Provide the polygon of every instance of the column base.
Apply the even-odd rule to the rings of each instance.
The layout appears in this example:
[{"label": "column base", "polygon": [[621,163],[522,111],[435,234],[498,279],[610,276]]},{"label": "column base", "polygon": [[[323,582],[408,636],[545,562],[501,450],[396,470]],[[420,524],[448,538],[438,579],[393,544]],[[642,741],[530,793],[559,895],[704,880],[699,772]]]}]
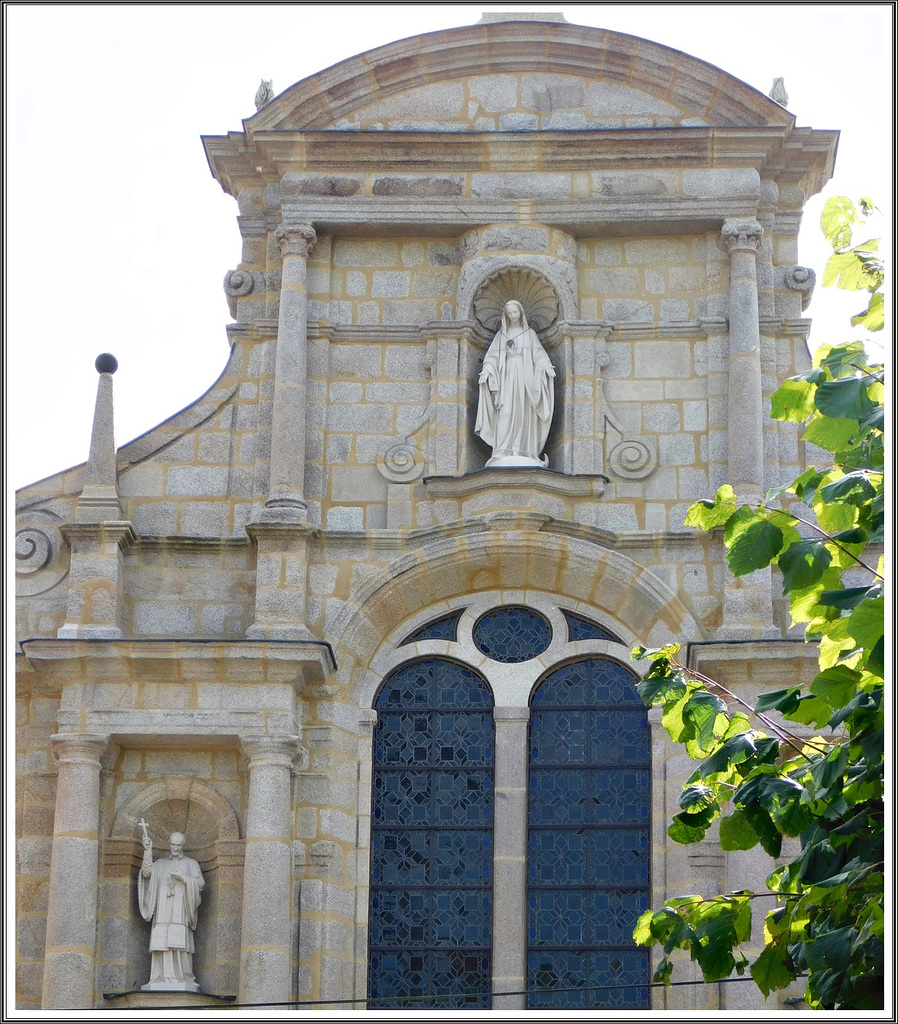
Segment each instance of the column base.
[{"label": "column base", "polygon": [[122,630],[114,626],[69,624],[65,624],[57,630],[57,639],[96,639],[113,640],[124,639]]}]

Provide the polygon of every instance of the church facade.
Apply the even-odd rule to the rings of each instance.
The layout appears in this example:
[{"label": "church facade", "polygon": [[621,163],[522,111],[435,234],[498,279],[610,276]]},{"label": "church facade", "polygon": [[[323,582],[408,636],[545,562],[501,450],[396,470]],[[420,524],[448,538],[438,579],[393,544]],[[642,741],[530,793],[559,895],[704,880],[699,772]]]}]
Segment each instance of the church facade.
[{"label": "church facade", "polygon": [[[787,109],[717,68],[653,42],[544,17],[528,21],[489,16],[482,23],[396,42],[338,64],[283,91],[227,136],[204,138],[212,175],[237,204],[242,251],[225,277],[230,355],[223,373],[197,402],[119,450],[112,443],[114,360],[102,359],[90,459],[17,494],[17,1004],[24,1009],[349,1001],[345,1007],[767,1008],[752,985],[650,988],[651,955],[630,938],[636,915],[670,895],[760,886],[764,860],[707,843],[678,847],[665,834],[689,765],[636,696],[630,646],[679,640],[692,666],[748,693],[813,676],[814,658],[788,634],[788,618],[770,573],[730,579],[720,539],[682,526],[687,506],[729,481],[745,501],[795,475],[804,460],[795,428],[768,419],[769,395],[782,378],[808,368],[806,307],[814,274],[796,263],[802,206],[831,176],[838,133],[799,127]],[[508,302],[518,302],[554,370],[544,465],[496,464],[476,425],[484,361]],[[143,821],[159,856],[170,833],[180,831],[206,882],[195,925],[197,993],[140,992],[150,974],[149,929],[137,909]]]}]

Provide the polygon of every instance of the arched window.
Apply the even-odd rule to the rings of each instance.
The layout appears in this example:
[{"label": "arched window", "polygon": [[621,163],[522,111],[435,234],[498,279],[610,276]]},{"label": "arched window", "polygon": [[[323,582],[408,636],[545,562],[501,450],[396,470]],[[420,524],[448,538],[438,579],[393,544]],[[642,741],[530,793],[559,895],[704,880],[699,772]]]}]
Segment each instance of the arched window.
[{"label": "arched window", "polygon": [[529,754],[528,939],[527,960],[528,990],[551,989],[544,995],[530,994],[530,1008],[648,1008],[649,954],[634,945],[631,933],[637,917],[649,904],[650,810],[650,741],[646,710],[634,689],[635,674],[610,659],[595,657],[566,664],[549,674],[536,691],[532,701]]},{"label": "arched window", "polygon": [[[386,678],[375,704],[379,716],[374,734],[369,975],[370,1008],[389,1006],[422,1009],[445,1007],[489,1008],[490,1003],[492,952],[493,745],[492,695],[486,683],[473,671],[443,657],[403,665]],[[410,997],[447,992],[446,998],[419,1003]],[[477,1000],[463,1000],[462,993],[482,993]]]}]

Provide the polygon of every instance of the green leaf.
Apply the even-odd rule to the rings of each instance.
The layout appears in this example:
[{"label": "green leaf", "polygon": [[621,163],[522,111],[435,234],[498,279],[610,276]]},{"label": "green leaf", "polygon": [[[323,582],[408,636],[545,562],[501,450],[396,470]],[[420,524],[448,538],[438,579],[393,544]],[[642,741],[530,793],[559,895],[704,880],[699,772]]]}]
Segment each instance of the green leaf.
[{"label": "green leaf", "polygon": [[857,433],[858,425],[856,420],[845,418],[835,418],[819,415],[812,418],[805,428],[803,439],[806,443],[811,443],[830,452],[836,452],[846,448],[851,440]]},{"label": "green leaf", "polygon": [[818,501],[814,505],[814,510],[816,514],[818,523],[822,529],[828,533],[832,534],[853,528],[858,518],[858,510],[857,506],[844,502],[823,503]]},{"label": "green leaf", "polygon": [[866,472],[851,472],[821,487],[819,492],[820,498],[825,504],[837,500],[849,500],[854,504],[860,505],[874,497],[875,490]]},{"label": "green leaf", "polygon": [[745,850],[753,848],[758,843],[759,838],[741,810],[737,809],[729,816],[721,819],[719,833],[721,848],[725,850]]},{"label": "green leaf", "polygon": [[774,419],[787,422],[802,423],[814,413],[816,407],[814,401],[817,383],[825,379],[824,371],[815,367],[805,375],[788,379],[771,395],[771,414]]},{"label": "green leaf", "polygon": [[842,779],[848,760],[848,751],[847,746],[841,745],[830,752],[826,757],[819,760],[811,766],[811,775],[817,788],[818,796],[822,799],[830,799],[830,789],[841,790],[842,786]]},{"label": "green leaf", "polygon": [[833,709],[840,709],[851,700],[857,689],[861,674],[853,669],[837,665],[823,671],[816,676],[810,687],[810,692],[823,700]]},{"label": "green leaf", "polygon": [[815,402],[817,409],[825,416],[835,418],[846,418],[858,421],[863,420],[872,413],[874,406],[868,394],[868,382],[863,378],[851,377],[822,383],[817,387]]},{"label": "green leaf", "polygon": [[745,529],[731,545],[728,541],[727,560],[731,572],[738,577],[768,566],[783,546],[783,531],[763,518],[758,518]]},{"label": "green leaf", "polygon": [[882,292],[876,292],[871,295],[869,303],[866,309],[853,316],[850,321],[853,326],[858,326],[871,332],[876,332],[884,329],[884,319],[885,301]]},{"label": "green leaf", "polygon": [[701,785],[689,785],[684,787],[678,802],[681,808],[688,811],[694,811],[709,807],[717,803],[717,799],[714,790],[707,786]]},{"label": "green leaf", "polygon": [[885,673],[885,642],[883,636],[870,648],[867,656],[866,665],[867,670],[882,678]]},{"label": "green leaf", "polygon": [[680,649],[680,644],[676,643],[672,643],[658,648],[646,648],[641,645],[637,645],[632,648],[630,654],[631,660],[657,660],[662,658],[671,659]]},{"label": "green leaf", "polygon": [[756,700],[754,709],[757,713],[769,710],[778,710],[784,712],[794,709],[798,704],[801,691],[799,687],[790,687],[790,688],[759,695]]},{"label": "green leaf", "polygon": [[685,521],[685,525],[704,530],[710,530],[725,525],[736,511],[737,506],[733,489],[727,484],[718,489],[715,499],[704,499],[693,504],[688,511]]},{"label": "green leaf", "polygon": [[665,676],[648,678],[637,684],[636,689],[639,696],[647,706],[659,703],[667,703],[685,695],[687,688],[682,678],[682,673],[675,672]]},{"label": "green leaf", "polygon": [[853,291],[862,290],[875,291],[882,283],[884,278],[882,261],[878,254],[879,239],[869,239],[853,248],[837,252],[830,256],[824,269],[822,281],[824,287],[834,286],[844,290]]},{"label": "green leaf", "polygon": [[805,944],[805,955],[812,970],[817,971],[831,970],[843,971],[849,966],[851,958],[851,943],[853,936],[853,929],[849,927],[844,927],[808,940]]},{"label": "green leaf", "polygon": [[718,750],[700,766],[699,773],[702,779],[724,771],[731,766],[744,761],[757,753],[756,739],[757,735],[754,731],[747,731],[738,734],[726,740]]},{"label": "green leaf", "polygon": [[795,709],[783,715],[787,720],[807,724],[813,724],[817,727],[828,722],[831,717],[831,706],[823,700],[816,696],[809,694],[802,696]]},{"label": "green leaf", "polygon": [[751,969],[751,975],[765,996],[769,996],[771,992],[787,987],[794,979],[795,971],[787,950],[781,950],[777,944],[771,944],[766,947],[752,964]]},{"label": "green leaf", "polygon": [[719,808],[716,804],[697,811],[684,811],[674,816],[668,830],[668,834],[675,842],[685,845],[701,841],[705,836],[707,830],[719,814]]},{"label": "green leaf", "polygon": [[743,807],[743,812],[748,822],[758,836],[760,843],[767,854],[774,858],[779,857],[782,844],[782,837],[775,825],[769,813],[760,806]]},{"label": "green leaf", "polygon": [[801,540],[793,544],[781,554],[778,563],[783,575],[783,592],[785,596],[795,589],[802,589],[816,584],[831,563],[832,555],[823,542],[815,540]]},{"label": "green leaf", "polygon": [[848,198],[843,196],[835,196],[828,199],[821,212],[820,225],[824,235],[835,251],[851,244],[852,236],[852,225],[861,222],[856,210],[855,204]]},{"label": "green leaf", "polygon": [[848,620],[848,628],[858,645],[868,649],[872,647],[884,636],[884,608],[885,602],[883,596],[874,599],[865,601],[858,605],[851,613]]},{"label": "green leaf", "polygon": [[881,589],[877,586],[872,587],[861,587],[824,591],[820,594],[819,604],[845,610],[851,610],[867,598],[876,598],[879,594]]},{"label": "green leaf", "polygon": [[651,945],[652,934],[651,931],[651,923],[654,913],[651,909],[640,914],[633,932],[633,939],[639,945]]},{"label": "green leaf", "polygon": [[661,962],[653,975],[653,982],[657,984],[662,984],[666,986],[671,986],[671,975],[673,964],[665,958]]},{"label": "green leaf", "polygon": [[691,756],[704,756],[704,752],[709,751],[715,739],[714,726],[718,716],[727,712],[727,705],[717,696],[705,690],[701,690],[694,693],[687,701],[682,712],[684,722],[690,722],[693,728],[697,746],[695,753],[690,752]]}]

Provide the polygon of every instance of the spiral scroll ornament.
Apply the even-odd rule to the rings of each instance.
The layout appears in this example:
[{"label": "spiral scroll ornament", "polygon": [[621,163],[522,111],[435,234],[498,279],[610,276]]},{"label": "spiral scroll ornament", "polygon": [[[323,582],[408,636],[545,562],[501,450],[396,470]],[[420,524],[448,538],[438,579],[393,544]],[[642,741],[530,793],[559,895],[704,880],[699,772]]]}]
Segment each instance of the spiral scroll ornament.
[{"label": "spiral scroll ornament", "polygon": [[39,526],[24,526],[15,533],[16,594],[20,596],[31,596],[49,590],[64,578],[69,569],[60,557],[65,542],[56,524],[44,522]]},{"label": "spiral scroll ornament", "polygon": [[622,440],[612,448],[608,455],[607,462],[608,468],[618,476],[627,479],[640,479],[649,475],[654,469],[656,465],[656,457],[653,448],[643,440],[634,438]]},{"label": "spiral scroll ornament", "polygon": [[33,527],[27,527],[16,531],[16,576],[28,576],[45,568],[50,564],[53,558],[53,546],[50,536],[43,530]]},{"label": "spiral scroll ornament", "polygon": [[224,288],[226,295],[230,298],[238,298],[249,294],[253,291],[254,285],[253,275],[250,271],[242,270],[229,270],[226,274],[224,280]]},{"label": "spiral scroll ornament", "polygon": [[424,468],[424,463],[418,457],[415,445],[408,440],[404,439],[392,445],[378,456],[377,464],[382,475],[392,482],[397,483],[408,483],[420,477]]},{"label": "spiral scroll ornament", "polygon": [[804,293],[813,290],[816,282],[816,272],[811,268],[800,266],[793,266],[786,269],[785,277],[785,281],[787,288]]},{"label": "spiral scroll ornament", "polygon": [[484,281],[474,299],[473,306],[475,318],[488,333],[495,334],[501,324],[502,311],[509,300],[517,300],[523,307],[529,326],[539,333],[554,325],[559,315],[559,303],[555,290],[543,276],[526,267],[508,267],[493,274]]}]

